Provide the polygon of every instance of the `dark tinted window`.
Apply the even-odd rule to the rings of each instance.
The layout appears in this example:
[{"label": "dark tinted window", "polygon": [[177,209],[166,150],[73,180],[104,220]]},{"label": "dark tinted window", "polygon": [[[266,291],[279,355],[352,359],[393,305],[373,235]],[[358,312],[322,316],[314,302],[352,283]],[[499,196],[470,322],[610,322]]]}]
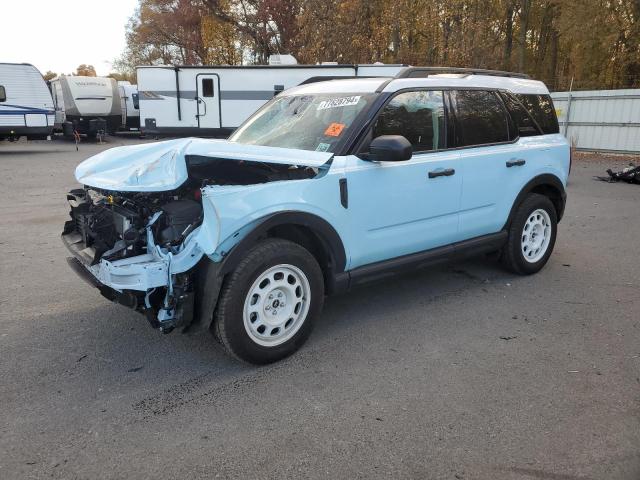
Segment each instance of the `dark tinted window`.
[{"label": "dark tinted window", "polygon": [[500,143],[509,140],[509,128],[505,109],[497,95],[493,92],[474,90],[453,91],[453,96],[455,100],[455,113],[458,127],[457,134],[459,146],[465,146]]},{"label": "dark tinted window", "polygon": [[537,124],[527,110],[513,94],[504,92],[501,95],[508,109],[513,122],[512,123],[513,130],[510,135],[511,139],[519,137],[533,136],[542,134],[542,133]]},{"label": "dark tinted window", "polygon": [[211,78],[203,78],[202,81],[202,96],[205,97],[213,97],[214,95],[214,88],[213,79]]},{"label": "dark tinted window", "polygon": [[548,95],[542,95],[516,94],[516,96],[537,122],[545,134],[559,133],[559,128],[554,106],[551,97]]},{"label": "dark tinted window", "polygon": [[4,86],[0,86],[0,102],[5,102],[6,100],[6,93],[5,88]]},{"label": "dark tinted window", "polygon": [[133,93],[132,96],[132,100],[134,108],[135,109],[139,109],[139,94],[137,93]]},{"label": "dark tinted window", "polygon": [[407,138],[412,145],[414,151],[429,151],[445,148],[445,120],[443,95],[442,91],[416,91],[398,94],[382,110],[373,127],[373,138],[383,135],[402,135]]}]

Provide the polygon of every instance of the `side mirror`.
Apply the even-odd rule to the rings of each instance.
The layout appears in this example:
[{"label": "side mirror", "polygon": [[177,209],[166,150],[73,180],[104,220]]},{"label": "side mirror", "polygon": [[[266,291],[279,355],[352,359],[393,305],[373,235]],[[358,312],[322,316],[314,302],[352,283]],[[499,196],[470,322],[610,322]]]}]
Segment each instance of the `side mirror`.
[{"label": "side mirror", "polygon": [[363,155],[364,159],[372,161],[389,162],[405,161],[411,159],[412,155],[412,145],[404,136],[398,135],[384,135],[374,138],[369,147],[369,153]]}]

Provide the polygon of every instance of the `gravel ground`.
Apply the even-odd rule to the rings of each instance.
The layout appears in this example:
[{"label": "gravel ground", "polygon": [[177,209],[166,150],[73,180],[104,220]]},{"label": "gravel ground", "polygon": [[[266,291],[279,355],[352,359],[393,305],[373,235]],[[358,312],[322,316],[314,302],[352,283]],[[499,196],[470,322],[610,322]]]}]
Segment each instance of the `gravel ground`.
[{"label": "gravel ground", "polygon": [[581,156],[574,164],[565,219],[561,223],[555,252],[545,270],[533,277],[516,277],[483,259],[418,272],[328,300],[321,321],[306,346],[294,356],[275,365],[259,368],[238,363],[225,355],[209,335],[160,334],[149,327],[143,317],[107,301],[68,270],[59,234],[67,215],[65,192],[75,185],[72,171],[78,162],[101,149],[136,141],[109,137],[107,145],[81,144],[79,153],[67,142],[0,143],[0,274],[0,478],[119,479],[128,478],[356,478],[613,480],[640,478],[640,186],[597,182],[591,177],[629,161],[620,157]]}]

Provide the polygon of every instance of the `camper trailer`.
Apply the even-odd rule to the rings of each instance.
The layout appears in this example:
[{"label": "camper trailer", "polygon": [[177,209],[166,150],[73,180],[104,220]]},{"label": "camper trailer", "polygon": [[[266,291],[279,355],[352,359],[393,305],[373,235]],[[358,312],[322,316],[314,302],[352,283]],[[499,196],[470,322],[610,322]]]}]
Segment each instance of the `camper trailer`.
[{"label": "camper trailer", "polygon": [[140,124],[140,116],[138,92],[137,85],[132,85],[127,81],[118,81],[118,87],[121,105],[122,121],[121,128],[126,131],[135,131],[139,130]]},{"label": "camper trailer", "polygon": [[255,111],[280,92],[291,87],[320,80],[357,77],[394,76],[404,65],[340,65],[336,64],[298,65],[280,60],[264,66],[137,66],[141,129],[146,135],[213,136],[226,136],[240,125]]},{"label": "camper trailer", "polygon": [[54,108],[51,95],[43,78],[37,68],[29,64],[0,63],[0,139],[15,139],[21,136],[25,136],[29,139],[42,139],[51,134],[54,126]]},{"label": "camper trailer", "polygon": [[51,80],[51,85],[54,103],[56,110],[56,128],[63,131],[65,135],[72,135],[76,132],[94,137],[100,132],[111,133],[117,131],[120,126],[122,119],[120,97],[116,80],[112,78],[62,75]]}]

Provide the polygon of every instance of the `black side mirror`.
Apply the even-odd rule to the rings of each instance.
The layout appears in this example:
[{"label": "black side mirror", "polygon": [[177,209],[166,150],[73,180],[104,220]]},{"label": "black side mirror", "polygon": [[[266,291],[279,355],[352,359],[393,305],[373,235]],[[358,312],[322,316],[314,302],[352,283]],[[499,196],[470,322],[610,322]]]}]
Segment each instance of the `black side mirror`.
[{"label": "black side mirror", "polygon": [[405,161],[411,159],[412,155],[412,145],[404,136],[398,135],[383,135],[373,139],[369,147],[369,153],[362,155],[362,158],[372,161],[390,162]]}]

